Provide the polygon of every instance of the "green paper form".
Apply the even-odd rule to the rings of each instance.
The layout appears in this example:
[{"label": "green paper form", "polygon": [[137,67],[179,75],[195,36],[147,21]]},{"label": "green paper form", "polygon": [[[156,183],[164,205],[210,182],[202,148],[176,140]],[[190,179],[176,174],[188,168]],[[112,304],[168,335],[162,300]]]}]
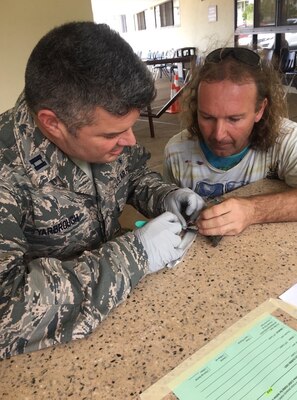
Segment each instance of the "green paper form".
[{"label": "green paper form", "polygon": [[173,389],[173,393],[181,400],[297,400],[297,332],[273,316],[269,316],[264,318],[215,357],[201,368],[193,375]]}]

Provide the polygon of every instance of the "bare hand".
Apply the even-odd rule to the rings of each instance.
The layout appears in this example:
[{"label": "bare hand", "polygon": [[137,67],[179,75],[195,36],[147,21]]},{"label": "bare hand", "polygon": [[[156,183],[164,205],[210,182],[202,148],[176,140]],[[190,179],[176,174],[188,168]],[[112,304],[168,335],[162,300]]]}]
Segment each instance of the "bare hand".
[{"label": "bare hand", "polygon": [[219,235],[235,235],[240,233],[253,223],[253,203],[247,198],[230,198],[218,204],[206,209],[201,212],[198,220],[197,221],[197,226],[200,234],[208,236]]}]

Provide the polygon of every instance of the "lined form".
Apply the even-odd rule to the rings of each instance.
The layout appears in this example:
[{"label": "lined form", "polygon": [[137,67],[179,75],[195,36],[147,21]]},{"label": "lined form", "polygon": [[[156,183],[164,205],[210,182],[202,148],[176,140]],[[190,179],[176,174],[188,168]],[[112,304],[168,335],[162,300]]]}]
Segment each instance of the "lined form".
[{"label": "lined form", "polygon": [[285,400],[293,400],[297,398],[297,332],[273,316],[269,315],[263,319],[207,363],[194,374],[176,387],[172,389],[174,394],[181,400]]}]

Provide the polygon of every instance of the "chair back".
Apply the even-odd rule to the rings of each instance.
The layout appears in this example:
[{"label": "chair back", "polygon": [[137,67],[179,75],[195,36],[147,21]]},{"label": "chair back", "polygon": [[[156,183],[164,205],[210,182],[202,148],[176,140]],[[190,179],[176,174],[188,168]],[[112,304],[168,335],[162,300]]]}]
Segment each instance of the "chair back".
[{"label": "chair back", "polygon": [[151,58],[156,59],[160,59],[164,58],[164,51],[161,51],[157,50],[159,51],[154,51],[153,53],[153,57]]},{"label": "chair back", "polygon": [[285,73],[292,72],[295,70],[296,64],[296,51],[291,51],[287,52],[286,56],[281,59],[281,63],[280,68],[281,72]]},{"label": "chair back", "polygon": [[180,48],[176,50],[176,55],[177,57],[181,57],[193,55],[196,55],[196,48],[194,47],[183,47],[185,48]]}]

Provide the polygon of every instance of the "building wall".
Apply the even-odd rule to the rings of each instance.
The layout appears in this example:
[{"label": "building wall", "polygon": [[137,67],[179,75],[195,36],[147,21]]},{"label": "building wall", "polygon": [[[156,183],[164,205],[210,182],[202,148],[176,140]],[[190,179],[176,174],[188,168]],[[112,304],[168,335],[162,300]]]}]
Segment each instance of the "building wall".
[{"label": "building wall", "polygon": [[[196,47],[201,55],[214,47],[229,45],[234,43],[234,2],[230,0],[179,0],[180,6],[180,27],[151,28],[141,31],[134,31],[134,24],[133,13],[145,10],[138,7],[140,3],[142,7],[146,6],[148,15],[152,15],[154,5],[164,2],[164,0],[151,0],[144,3],[137,1],[134,2],[134,10],[131,1],[126,9],[120,7],[120,2],[117,7],[113,6],[113,11],[104,11],[101,6],[103,0],[92,0],[95,22],[105,22],[119,31],[122,36],[128,41],[136,52],[142,51],[142,56],[145,57],[149,50],[154,51],[165,51],[182,47]],[[208,18],[209,6],[217,5],[217,21],[213,22],[209,22]],[[126,14],[128,30],[128,33],[121,33],[120,28],[120,14]]]},{"label": "building wall", "polygon": [[39,39],[48,31],[54,27],[63,23],[77,20],[93,20],[91,0],[1,0],[0,5],[0,52],[1,56],[0,79],[0,113],[13,106],[24,85],[24,73],[27,60],[33,48]]},{"label": "building wall", "polygon": [[[93,20],[92,3],[94,12],[94,21],[99,22],[107,22],[112,26],[116,27],[119,20],[119,15],[126,12],[129,31],[121,35],[132,45],[135,51],[141,51],[144,58],[148,51],[162,51],[189,46],[197,48],[200,55],[214,47],[233,43],[234,21],[234,1],[226,0],[180,0],[180,26],[155,29],[150,29],[143,31],[133,31],[134,25],[133,13],[145,10],[139,9],[141,1],[130,2],[127,8],[125,0],[118,2],[124,7],[120,11],[115,7],[102,7],[105,0],[30,0],[23,1],[16,0],[0,0],[0,51],[1,57],[0,80],[0,113],[13,106],[24,85],[24,73],[26,63],[32,49],[37,42],[48,30],[62,23],[74,20]],[[208,6],[217,5],[217,22],[208,22]],[[162,2],[161,0],[145,0],[145,7],[153,12],[153,6]],[[131,4],[135,4],[136,9],[131,8]],[[110,5],[115,0],[109,0]]]}]

